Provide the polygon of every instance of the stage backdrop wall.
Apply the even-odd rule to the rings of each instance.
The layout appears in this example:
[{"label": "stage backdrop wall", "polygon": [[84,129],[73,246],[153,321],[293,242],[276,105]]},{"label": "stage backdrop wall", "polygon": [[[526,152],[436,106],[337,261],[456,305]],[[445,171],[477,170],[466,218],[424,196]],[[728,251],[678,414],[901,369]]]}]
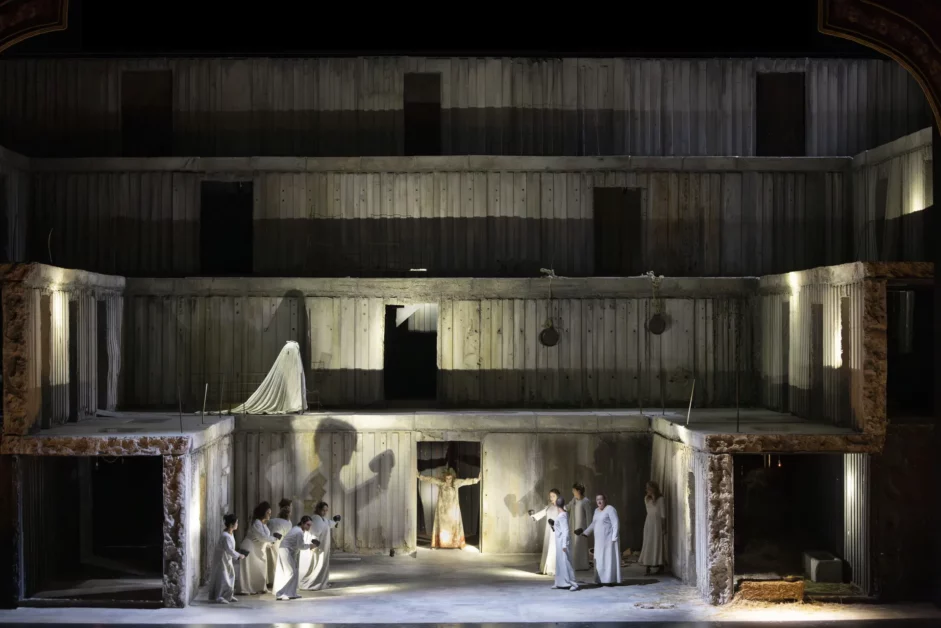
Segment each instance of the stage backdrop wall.
[{"label": "stage backdrop wall", "polygon": [[[334,513],[345,517],[335,533],[336,547],[347,552],[385,553],[392,549],[411,552],[416,546],[417,518],[417,441],[480,441],[483,461],[482,500],[482,551],[486,553],[526,553],[540,551],[544,524],[534,523],[526,513],[545,504],[547,491],[555,486],[570,498],[572,482],[585,482],[589,493],[605,492],[621,516],[622,549],[640,547],[644,517],[643,490],[650,468],[650,434],[642,432],[580,433],[509,433],[452,431],[460,420],[443,430],[377,430],[366,427],[367,417],[352,418],[339,415],[330,418],[304,417],[239,417],[239,428],[234,437],[235,511],[246,518],[255,504],[265,500],[273,503],[287,496],[298,504],[293,517],[311,513],[317,501],[326,500]],[[408,415],[383,415],[383,425],[406,424]]]}]

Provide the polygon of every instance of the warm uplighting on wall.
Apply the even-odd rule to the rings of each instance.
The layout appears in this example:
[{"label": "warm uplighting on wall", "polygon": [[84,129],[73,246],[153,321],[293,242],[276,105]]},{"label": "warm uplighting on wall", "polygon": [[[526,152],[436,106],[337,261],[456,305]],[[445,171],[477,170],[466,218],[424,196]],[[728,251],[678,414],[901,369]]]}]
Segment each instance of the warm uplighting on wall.
[{"label": "warm uplighting on wall", "polygon": [[800,291],[800,287],[799,274],[796,272],[790,272],[787,277],[787,281],[790,288],[792,296],[796,297]]},{"label": "warm uplighting on wall", "polygon": [[834,368],[838,368],[842,367],[843,354],[842,349],[842,327],[843,323],[841,315],[839,316],[833,333],[831,345],[832,346],[831,365]]}]

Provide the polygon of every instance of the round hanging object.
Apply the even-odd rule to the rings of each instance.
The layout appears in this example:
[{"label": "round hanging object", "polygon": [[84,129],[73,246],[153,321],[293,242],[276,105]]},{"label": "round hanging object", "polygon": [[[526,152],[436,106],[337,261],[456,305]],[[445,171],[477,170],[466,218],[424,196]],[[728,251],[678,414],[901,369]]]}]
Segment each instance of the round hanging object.
[{"label": "round hanging object", "polygon": [[655,335],[660,335],[666,330],[666,320],[664,316],[660,314],[655,314],[648,320],[648,328],[649,332]]},{"label": "round hanging object", "polygon": [[545,328],[540,332],[539,337],[540,343],[547,347],[555,346],[559,342],[560,336],[559,332],[554,327],[550,326]]}]

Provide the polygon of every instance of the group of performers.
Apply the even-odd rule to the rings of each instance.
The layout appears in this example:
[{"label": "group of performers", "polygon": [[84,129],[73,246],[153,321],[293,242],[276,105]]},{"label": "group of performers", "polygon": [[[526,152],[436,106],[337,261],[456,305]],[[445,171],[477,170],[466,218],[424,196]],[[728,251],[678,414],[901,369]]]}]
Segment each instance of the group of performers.
[{"label": "group of performers", "polygon": [[295,526],[291,521],[293,501],[283,498],[279,504],[280,511],[277,518],[271,518],[272,511],[269,502],[262,502],[253,511],[251,525],[238,550],[233,536],[240,523],[236,514],[225,514],[223,521],[225,528],[216,546],[211,568],[208,600],[219,603],[238,602],[234,595],[254,595],[272,591],[278,600],[299,599],[298,589],[317,591],[330,587],[329,577],[332,529],[340,524],[341,515],[329,516],[329,505],[325,502],[317,503],[313,516],[303,515]]},{"label": "group of performers", "polygon": [[[327,502],[316,504],[314,516],[302,516],[296,525],[291,524],[292,501],[282,499],[278,518],[271,518],[271,506],[264,501],[254,509],[251,525],[238,550],[233,534],[238,528],[238,517],[232,513],[224,516],[225,528],[215,550],[210,577],[209,600],[221,603],[236,602],[235,593],[248,596],[272,591],[278,600],[298,599],[298,589],[317,591],[328,588],[332,529],[342,520],[340,515],[330,516]],[[557,488],[549,492],[547,505],[540,511],[527,511],[534,521],[546,520],[539,572],[554,577],[553,589],[580,590],[575,572],[594,568],[594,582],[607,587],[621,583],[621,560],[618,513],[603,493],[596,495],[593,510],[584,485],[576,482],[572,488],[572,498],[567,504]],[[458,479],[455,470],[448,468],[441,479],[415,473],[418,480],[435,484],[438,490],[431,545],[432,549],[446,548],[463,549],[466,544],[458,497],[459,487],[478,483],[481,478]],[[661,574],[664,564],[663,539],[666,529],[662,495],[657,484],[651,480],[645,487],[646,517],[639,563],[645,566],[648,575],[653,567]],[[593,536],[593,548],[589,548],[588,536]]]}]

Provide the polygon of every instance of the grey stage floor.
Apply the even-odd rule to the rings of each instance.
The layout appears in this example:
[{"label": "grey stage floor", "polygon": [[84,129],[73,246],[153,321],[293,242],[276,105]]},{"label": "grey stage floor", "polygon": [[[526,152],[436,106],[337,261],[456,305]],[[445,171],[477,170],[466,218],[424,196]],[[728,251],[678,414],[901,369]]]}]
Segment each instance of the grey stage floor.
[{"label": "grey stage floor", "polygon": [[[243,598],[235,605],[208,604],[204,590],[186,609],[26,608],[0,612],[0,623],[231,625],[347,624],[370,625],[516,623],[591,625],[587,622],[655,622],[691,622],[685,626],[710,625],[695,622],[720,622],[711,625],[741,625],[740,621],[763,622],[812,622],[805,625],[826,625],[820,622],[839,621],[855,626],[866,620],[884,620],[893,626],[910,619],[929,620],[921,625],[941,625],[941,610],[929,605],[884,605],[788,604],[755,606],[734,604],[717,608],[703,603],[695,589],[669,577],[645,577],[641,567],[631,566],[624,570],[625,584],[614,588],[591,587],[578,592],[550,589],[552,578],[535,574],[537,555],[490,556],[469,551],[419,550],[417,557],[367,556],[355,561],[335,554],[332,571],[334,588],[321,592],[305,592],[302,599],[278,603],[270,594]],[[579,573],[580,579],[590,581],[590,573]]]}]

